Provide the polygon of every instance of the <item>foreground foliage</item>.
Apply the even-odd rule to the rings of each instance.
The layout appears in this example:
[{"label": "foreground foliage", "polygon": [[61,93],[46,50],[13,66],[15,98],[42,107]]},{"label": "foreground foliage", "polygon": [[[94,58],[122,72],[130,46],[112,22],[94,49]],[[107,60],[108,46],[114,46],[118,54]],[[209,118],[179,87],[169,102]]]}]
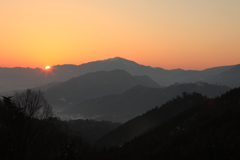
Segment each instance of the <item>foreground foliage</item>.
[{"label": "foreground foliage", "polygon": [[159,126],[127,143],[121,147],[113,147],[109,149],[108,153],[105,157],[105,159],[127,159],[131,160],[135,159],[139,160],[154,159],[224,159],[240,159],[240,88],[237,88],[230,91],[220,97],[212,98],[214,99],[208,99],[203,103],[192,107],[179,114],[173,118],[165,122]]},{"label": "foreground foliage", "polygon": [[[121,146],[118,145],[110,148],[97,149],[83,141],[80,130],[76,131],[74,126],[79,124],[74,122],[64,123],[56,118],[48,117],[44,119],[40,119],[33,117],[28,117],[22,109],[16,105],[12,98],[8,97],[4,97],[0,104],[0,137],[0,153],[1,159],[60,159],[64,160],[69,159],[110,160],[130,160],[163,159],[240,159],[240,88],[236,88],[219,97],[207,99],[198,104],[191,105],[183,111],[177,113],[174,117],[170,118],[139,136]],[[192,101],[190,94],[184,93],[182,97],[178,97],[165,104],[174,108],[184,101],[188,104]],[[161,107],[148,112],[151,113],[159,113],[161,117]],[[192,94],[192,99],[196,98],[196,94]]]}]

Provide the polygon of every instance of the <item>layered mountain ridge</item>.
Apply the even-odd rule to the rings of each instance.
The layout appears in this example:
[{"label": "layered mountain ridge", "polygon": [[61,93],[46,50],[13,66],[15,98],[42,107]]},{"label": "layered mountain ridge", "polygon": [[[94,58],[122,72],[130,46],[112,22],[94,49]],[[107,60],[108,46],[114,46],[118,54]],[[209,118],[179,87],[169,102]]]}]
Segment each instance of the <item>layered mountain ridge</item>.
[{"label": "layered mountain ridge", "polygon": [[48,100],[55,108],[63,106],[68,107],[71,105],[76,104],[89,99],[97,98],[108,95],[121,93],[134,86],[139,85],[156,88],[161,88],[158,84],[147,76],[133,76],[126,72],[127,71],[117,69],[112,71],[99,71],[85,74],[71,79],[67,81],[54,86],[45,91],[45,95]]},{"label": "layered mountain ridge", "polygon": [[[240,86],[240,82],[238,80],[240,72],[238,65],[226,66],[210,68],[202,71],[192,70],[183,70],[181,69],[167,70],[157,67],[153,68],[153,67],[141,65],[133,61],[128,60],[118,57],[86,63],[79,65],[60,65],[52,66],[51,71],[45,71],[38,68],[34,69],[30,68],[22,68],[18,67],[14,68],[0,68],[0,92],[6,92],[14,90],[18,90],[35,87],[43,85],[54,82],[63,82],[75,77],[91,72],[102,71],[109,71],[117,69],[125,70],[132,75],[146,75],[155,81],[162,86],[167,86],[172,84],[176,82],[183,83],[188,82],[195,82],[200,80],[205,82],[212,83],[216,83],[229,86],[230,87],[236,87]],[[226,76],[232,80],[230,81],[226,80]]]},{"label": "layered mountain ridge", "polygon": [[226,92],[231,89],[229,87],[217,85],[213,85],[202,82],[196,82],[198,83],[175,84],[165,88],[153,88],[148,86],[144,86],[138,85],[131,88],[122,93],[117,94],[113,95],[103,96],[99,98],[91,99],[84,101],[69,108],[61,112],[61,114],[74,115],[78,114],[86,118],[95,118],[99,120],[107,120],[121,122],[125,122],[135,117],[144,113],[149,110],[150,110],[156,106],[159,106],[163,104],[177,96],[182,94],[183,92],[188,93],[192,93],[196,92],[209,97],[214,97]]}]

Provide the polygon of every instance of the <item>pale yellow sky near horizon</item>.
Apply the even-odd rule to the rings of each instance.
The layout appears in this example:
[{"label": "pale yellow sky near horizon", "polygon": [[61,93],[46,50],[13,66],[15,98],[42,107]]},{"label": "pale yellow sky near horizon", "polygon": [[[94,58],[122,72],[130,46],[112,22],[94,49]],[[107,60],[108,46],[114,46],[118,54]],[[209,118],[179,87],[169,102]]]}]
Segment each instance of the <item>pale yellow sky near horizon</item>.
[{"label": "pale yellow sky near horizon", "polygon": [[118,56],[124,58],[134,61],[141,64],[168,69],[182,68],[183,69],[196,69],[200,70],[211,67],[238,64],[240,63],[240,0],[170,0],[166,1],[160,0],[41,0],[37,1],[29,0],[0,0],[0,67],[38,67],[43,68],[47,65],[68,64],[82,64],[90,61],[101,60]]}]

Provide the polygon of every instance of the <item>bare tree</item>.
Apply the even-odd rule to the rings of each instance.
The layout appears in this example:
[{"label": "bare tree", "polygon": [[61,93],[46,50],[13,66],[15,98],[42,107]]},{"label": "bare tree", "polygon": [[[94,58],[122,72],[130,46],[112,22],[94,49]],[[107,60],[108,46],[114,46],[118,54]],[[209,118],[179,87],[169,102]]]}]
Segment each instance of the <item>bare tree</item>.
[{"label": "bare tree", "polygon": [[22,159],[26,160],[31,159],[37,160],[44,159],[53,159],[58,153],[61,149],[63,143],[65,143],[66,139],[64,132],[60,132],[61,127],[57,120],[53,118],[49,118],[52,113],[50,105],[46,101],[46,100],[43,96],[43,92],[36,90],[27,90],[20,93],[16,93],[14,97],[9,97],[1,96],[0,99],[0,159]]},{"label": "bare tree", "polygon": [[52,108],[45,98],[44,95],[44,93],[40,90],[34,90],[28,89],[22,92],[15,93],[14,98],[14,102],[17,108],[21,109],[24,115],[30,119],[32,118],[36,118],[42,120],[46,119],[52,116],[53,115]]}]

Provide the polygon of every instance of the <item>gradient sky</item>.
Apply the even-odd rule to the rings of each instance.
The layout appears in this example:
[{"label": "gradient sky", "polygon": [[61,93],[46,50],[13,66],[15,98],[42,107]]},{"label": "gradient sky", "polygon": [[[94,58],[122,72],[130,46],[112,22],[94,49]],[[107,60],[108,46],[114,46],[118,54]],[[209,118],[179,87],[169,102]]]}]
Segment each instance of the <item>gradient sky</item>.
[{"label": "gradient sky", "polygon": [[183,69],[196,69],[201,70],[206,68],[218,66],[240,64],[240,0],[0,0],[0,67],[38,67],[43,68],[47,65],[68,64],[82,64],[90,61],[101,60],[118,56],[124,58],[135,61],[141,64],[168,69],[182,68]]}]

